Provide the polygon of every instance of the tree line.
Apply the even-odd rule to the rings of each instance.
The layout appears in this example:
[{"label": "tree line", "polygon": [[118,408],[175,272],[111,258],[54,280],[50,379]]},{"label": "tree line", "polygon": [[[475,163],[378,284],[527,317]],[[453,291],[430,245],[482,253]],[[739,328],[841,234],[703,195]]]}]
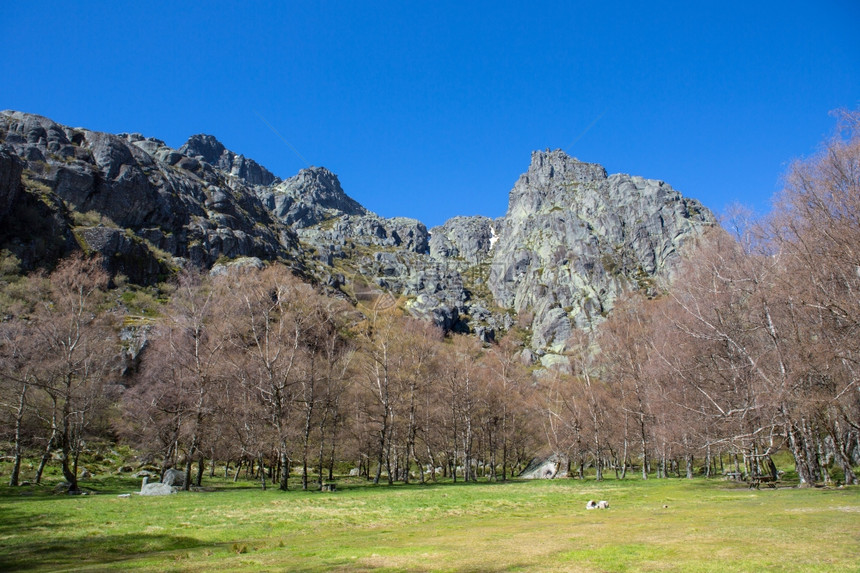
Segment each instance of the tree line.
[{"label": "tree line", "polygon": [[546,378],[546,419],[556,450],[568,452],[579,472],[589,458],[599,477],[608,465],[623,476],[634,460],[646,478],[650,468],[663,477],[672,472],[693,477],[696,462],[705,476],[724,470],[722,452],[730,455],[738,475],[778,477],[772,454],[785,449],[793,456],[798,479],[804,484],[833,481],[833,472],[846,484],[858,483],[853,467],[860,464],[860,387],[858,383],[860,308],[860,114],[842,113],[839,132],[813,157],[793,163],[769,216],[754,220],[743,208],[732,209],[722,227],[711,230],[692,248],[665,294],[649,301],[635,294],[623,301],[594,333],[579,332],[571,345],[572,374]]},{"label": "tree line", "polygon": [[[65,480],[77,490],[79,457],[91,439],[124,440],[165,468],[180,467],[197,485],[221,461],[239,478],[240,471],[285,490],[294,471],[300,475],[302,488],[318,487],[346,467],[372,481],[505,480],[519,473],[537,454],[559,453],[570,476],[640,473],[643,478],[733,472],[776,477],[773,453],[789,451],[801,482],[857,481],[853,468],[860,460],[860,392],[856,370],[860,353],[860,136],[856,114],[846,113],[840,131],[815,157],[793,164],[771,214],[755,221],[739,210],[695,244],[657,297],[632,293],[596,328],[576,332],[567,345],[568,368],[541,370],[523,361],[528,331],[515,327],[497,342],[484,345],[473,336],[445,335],[430,323],[412,318],[397,305],[353,305],[316,289],[279,264],[213,276],[181,271],[151,317],[130,316],[127,291],[116,287],[97,259],[80,255],[61,262],[52,273],[18,277],[8,256],[2,260],[3,289],[0,293],[0,421],[13,463],[9,483],[18,484],[22,457],[38,454],[37,482],[46,464],[58,456]],[[143,349],[132,349],[136,339],[146,340]]]},{"label": "tree line", "polygon": [[[446,337],[432,324],[409,317],[397,308],[360,311],[342,300],[322,293],[279,264],[213,277],[194,272],[182,272],[153,324],[122,329],[128,318],[107,286],[108,279],[97,259],[78,257],[63,261],[50,277],[34,276],[14,282],[18,296],[2,325],[3,395],[15,462],[11,482],[17,482],[24,449],[42,447],[44,465],[58,449],[65,479],[77,488],[77,462],[89,436],[123,440],[158,460],[163,469],[180,465],[199,486],[207,463],[212,471],[216,460],[233,463],[236,478],[242,466],[253,469],[265,488],[267,479],[286,490],[291,469],[298,468],[304,490],[315,480],[318,488],[345,459],[373,482],[437,479],[437,473],[455,479],[506,479],[529,461],[537,443],[526,422],[530,374],[516,358],[521,346],[510,339],[486,349],[474,337]],[[145,329],[147,342],[133,371],[122,376],[122,341],[117,333]]]}]

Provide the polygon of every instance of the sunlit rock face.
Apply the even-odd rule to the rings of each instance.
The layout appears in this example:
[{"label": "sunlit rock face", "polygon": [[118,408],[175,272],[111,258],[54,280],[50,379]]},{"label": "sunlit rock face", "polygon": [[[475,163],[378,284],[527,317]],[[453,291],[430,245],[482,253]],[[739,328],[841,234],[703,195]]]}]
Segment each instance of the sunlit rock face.
[{"label": "sunlit rock face", "polygon": [[[15,201],[6,207],[7,217],[19,220],[37,211],[39,224],[14,236],[3,236],[0,240],[30,268],[49,263],[51,259],[78,248],[102,253],[108,270],[144,284],[162,280],[171,269],[186,263],[208,269],[217,259],[254,256],[269,260],[297,261],[300,255],[296,233],[274,219],[255,194],[251,180],[269,181],[271,175],[257,164],[227,150],[211,136],[196,136],[180,149],[195,156],[168,147],[163,141],[138,134],[111,134],[64,126],[42,116],[11,111],[0,112],[0,145],[23,164]],[[218,162],[233,161],[223,169],[208,162],[219,149]],[[239,164],[239,176],[232,173]],[[10,170],[0,165],[6,175]]]},{"label": "sunlit rock face", "polygon": [[402,217],[384,218],[369,210],[345,193],[336,174],[323,167],[310,167],[283,181],[251,159],[229,150],[212,135],[194,135],[177,150],[157,139],[136,134],[110,134],[65,126],[37,115],[10,111],[0,112],[0,246],[18,256],[25,270],[47,265],[73,250],[102,253],[108,270],[140,285],[158,282],[183,265],[207,270],[240,261],[284,262],[336,295],[378,310],[379,304],[397,304],[414,315],[431,320],[447,331],[470,332],[489,342],[516,322],[532,327],[530,345],[545,366],[558,359],[576,329],[587,328],[606,317],[619,294],[633,289],[651,293],[670,279],[682,246],[716,223],[713,215],[697,201],[686,198],[661,181],[620,174],[608,175],[601,165],[579,161],[559,150],[533,152],[530,166],[512,188],[505,217],[458,216],[429,231],[421,221]]},{"label": "sunlit rock face", "polygon": [[655,280],[668,278],[684,242],[699,235],[704,228],[716,224],[713,214],[696,200],[685,198],[665,182],[621,174],[607,175],[603,166],[579,161],[558,150],[533,152],[529,170],[521,175],[510,193],[509,205],[493,249],[489,285],[497,304],[519,311],[534,310],[533,346],[537,348],[559,346],[571,335],[571,328],[583,328],[601,319],[610,311],[617,296],[628,289],[652,289]]}]

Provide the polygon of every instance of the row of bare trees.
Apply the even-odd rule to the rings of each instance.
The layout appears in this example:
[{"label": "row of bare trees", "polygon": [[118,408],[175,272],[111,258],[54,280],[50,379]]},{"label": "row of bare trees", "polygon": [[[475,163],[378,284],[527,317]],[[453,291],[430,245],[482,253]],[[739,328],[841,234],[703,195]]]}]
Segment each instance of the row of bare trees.
[{"label": "row of bare trees", "polygon": [[738,209],[727,222],[734,234],[716,228],[705,235],[688,256],[671,289],[657,301],[631,298],[617,307],[611,318],[594,333],[580,333],[570,344],[573,375],[556,375],[542,379],[545,420],[551,432],[553,447],[579,464],[593,463],[599,479],[607,463],[623,476],[632,463],[640,464],[643,478],[651,467],[664,476],[673,471],[692,477],[696,458],[707,475],[715,471],[729,453],[740,473],[777,476],[772,454],[784,448],[792,454],[801,483],[830,482],[828,467],[837,467],[845,483],[858,483],[852,466],[860,463],[860,386],[858,382],[860,307],[860,126],[856,115],[843,116],[845,131],[830,141],[817,156],[793,165],[771,215],[755,222]]},{"label": "row of bare trees", "polygon": [[436,479],[436,472],[473,481],[479,471],[506,479],[517,465],[524,463],[535,447],[525,424],[529,374],[514,357],[519,349],[510,341],[486,351],[475,338],[457,337],[446,340],[432,324],[403,316],[397,309],[360,313],[339,299],[322,295],[292,275],[285,267],[275,265],[261,271],[251,270],[214,278],[183,274],[162,319],[150,334],[139,376],[123,397],[125,434],[139,447],[156,451],[165,466],[181,462],[189,476],[196,462],[196,480],[199,484],[207,457],[268,469],[256,472],[265,483],[267,476],[286,490],[291,468],[299,468],[303,489],[315,478],[319,486],[340,460],[354,462],[362,473],[376,482]]},{"label": "row of bare trees", "polygon": [[97,259],[74,256],[50,274],[6,280],[0,296],[0,413],[14,462],[9,483],[18,483],[23,453],[41,452],[37,482],[47,461],[57,452],[65,479],[77,490],[77,462],[90,437],[122,438],[154,456],[165,467],[180,465],[199,486],[207,463],[229,462],[237,479],[241,468],[286,490],[292,470],[300,472],[302,488],[331,479],[337,465],[345,461],[374,482],[436,479],[439,473],[454,480],[507,479],[547,447],[569,459],[569,475],[582,477],[590,466],[600,480],[609,469],[622,478],[635,467],[642,477],[724,472],[725,455],[738,473],[777,476],[772,454],[783,449],[792,454],[802,483],[829,482],[834,467],[846,483],[857,483],[852,467],[860,460],[860,331],[860,125],[856,116],[844,115],[845,130],[813,158],[794,164],[772,214],[752,223],[739,212],[726,222],[732,233],[715,228],[704,235],[677,272],[672,287],[653,301],[632,295],[618,303],[610,318],[594,331],[578,331],[568,345],[570,368],[533,373],[523,362],[522,332],[514,331],[487,347],[473,337],[444,336],[430,324],[407,317],[396,306],[357,308],[314,289],[279,264],[212,277],[189,272],[180,275],[157,321],[136,328],[147,333],[139,367],[122,372],[122,304]]},{"label": "row of bare trees", "polygon": [[39,275],[23,279],[4,292],[4,309],[8,314],[0,324],[0,405],[3,409],[5,427],[11,430],[13,463],[9,482],[17,486],[25,448],[41,450],[41,459],[35,474],[37,483],[54,451],[58,451],[63,475],[73,491],[77,490],[77,465],[87,437],[110,430],[109,410],[116,400],[108,381],[118,366],[116,314],[110,310],[106,294],[108,277],[97,260],[77,257],[62,262],[49,279]]},{"label": "row of bare trees", "polygon": [[[75,257],[63,262],[50,276],[34,275],[5,285],[3,305],[7,315],[0,325],[0,404],[15,462],[9,483],[18,484],[23,453],[43,452],[37,482],[45,465],[57,451],[71,491],[77,490],[77,461],[88,439],[124,439],[166,467],[180,466],[189,477],[184,485],[201,484],[206,463],[232,462],[235,478],[243,466],[263,481],[273,480],[286,490],[292,469],[299,471],[303,488],[332,476],[336,465],[345,461],[373,481],[435,480],[439,474],[457,479],[506,479],[528,462],[539,444],[527,422],[531,376],[517,358],[522,345],[512,336],[489,350],[471,337],[446,338],[432,324],[407,317],[396,308],[360,312],[342,300],[322,294],[280,264],[213,277],[191,272],[180,274],[157,320],[129,327],[116,290],[108,290],[108,278],[95,258]],[[138,368],[129,370],[122,343],[133,330],[146,339]]]}]

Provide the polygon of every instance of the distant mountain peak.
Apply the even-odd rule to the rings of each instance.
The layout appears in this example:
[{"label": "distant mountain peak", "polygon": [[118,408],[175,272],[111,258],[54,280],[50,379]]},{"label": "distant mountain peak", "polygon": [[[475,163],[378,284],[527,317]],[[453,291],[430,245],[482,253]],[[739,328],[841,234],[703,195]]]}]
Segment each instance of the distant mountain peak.
[{"label": "distant mountain peak", "polygon": [[345,193],[337,176],[325,167],[311,167],[300,170],[296,175],[281,182],[273,188],[262,190],[258,195],[280,220],[297,228],[305,228],[319,223],[330,218],[345,215],[368,215],[369,211]]},{"label": "distant mountain peak", "polygon": [[179,150],[182,153],[190,157],[200,157],[205,161],[213,165],[217,165],[222,155],[227,149],[215,136],[207,134],[197,134],[191,136]]},{"label": "distant mountain peak", "polygon": [[235,153],[226,148],[215,136],[206,134],[198,134],[190,137],[184,145],[178,150],[181,154],[196,158],[206,162],[241,179],[250,184],[266,186],[276,183],[281,180],[254,160]]}]

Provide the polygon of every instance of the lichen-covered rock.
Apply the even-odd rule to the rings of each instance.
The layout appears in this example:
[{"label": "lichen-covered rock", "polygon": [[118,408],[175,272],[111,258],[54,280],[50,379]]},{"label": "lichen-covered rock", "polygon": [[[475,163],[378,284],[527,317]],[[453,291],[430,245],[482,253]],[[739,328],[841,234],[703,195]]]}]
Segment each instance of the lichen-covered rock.
[{"label": "lichen-covered rock", "polygon": [[123,274],[133,283],[142,285],[153,284],[164,278],[169,271],[167,264],[159,260],[146,243],[134,234],[121,229],[99,226],[79,229],[78,234],[82,246],[90,252],[97,252],[102,255],[105,268],[112,275]]},{"label": "lichen-covered rock", "polygon": [[160,496],[173,494],[177,492],[178,488],[165,483],[147,483],[143,485],[138,495],[149,496]]},{"label": "lichen-covered rock", "polygon": [[264,262],[256,257],[243,257],[224,263],[216,263],[209,272],[210,276],[217,276],[226,275],[237,272],[241,272],[251,270],[262,270],[265,266]]},{"label": "lichen-covered rock", "polygon": [[557,454],[552,454],[545,457],[534,458],[519,476],[522,479],[551,479],[567,477],[567,470],[568,460],[566,456]]},{"label": "lichen-covered rock", "polygon": [[489,286],[498,305],[520,311],[531,309],[535,314],[533,347],[560,347],[570,335],[570,324],[581,329],[599,321],[611,310],[618,295],[633,288],[653,293],[656,282],[669,277],[684,242],[699,235],[703,228],[716,224],[714,216],[697,201],[685,198],[664,182],[621,174],[607,176],[603,166],[581,162],[557,150],[533,153],[529,170],[519,178],[511,192],[509,206],[493,250]]},{"label": "lichen-covered rock", "polygon": [[344,192],[336,175],[323,167],[313,167],[307,169],[303,169],[296,175],[271,188],[257,190],[259,197],[277,219],[297,229],[305,228],[342,215],[368,215],[368,211]]},{"label": "lichen-covered rock", "polygon": [[492,219],[481,216],[465,217],[461,216],[452,218],[440,226],[432,228],[430,232],[431,237],[429,243],[430,253],[433,258],[441,260],[452,259],[460,259],[473,264],[481,263],[489,254],[491,249],[494,245],[496,237]]}]

